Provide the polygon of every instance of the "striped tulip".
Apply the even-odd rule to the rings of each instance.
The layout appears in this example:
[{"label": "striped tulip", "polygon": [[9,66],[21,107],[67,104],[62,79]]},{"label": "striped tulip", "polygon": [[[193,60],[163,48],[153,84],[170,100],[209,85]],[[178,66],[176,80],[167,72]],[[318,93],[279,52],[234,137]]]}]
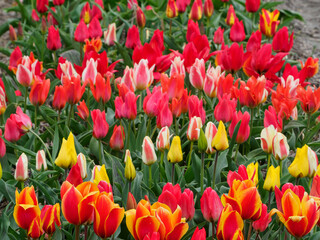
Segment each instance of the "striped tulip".
[{"label": "striped tulip", "polygon": [[269,126],[264,128],[261,132],[260,138],[261,142],[261,147],[263,151],[269,154],[272,153],[272,147],[273,139],[277,132],[277,131],[273,125],[271,125]]},{"label": "striped tulip", "polygon": [[276,10],[272,12],[267,11],[269,10],[263,9],[262,9],[262,14],[260,14],[260,22],[259,29],[265,36],[269,38],[273,36],[276,32],[278,26],[280,22],[279,20],[278,22],[278,18],[280,14],[281,13],[277,10]]},{"label": "striped tulip", "polygon": [[104,164],[101,166],[97,165],[93,167],[92,174],[91,182],[95,183],[97,186],[100,182],[101,181],[107,181],[105,182],[110,183],[110,181],[108,175],[106,171],[106,168]]},{"label": "striped tulip", "polygon": [[55,226],[56,224],[59,228],[61,226],[60,215],[60,206],[58,202],[57,204],[53,205],[46,205],[42,208],[40,218],[41,216],[42,229],[43,227],[44,232],[50,235],[54,233],[56,229]]},{"label": "striped tulip", "polygon": [[195,141],[199,139],[200,133],[200,128],[202,128],[202,121],[200,117],[198,117],[194,116],[194,118],[193,116],[189,122],[187,133],[187,139],[191,141]]},{"label": "striped tulip", "polygon": [[77,157],[77,165],[79,166],[81,175],[81,178],[84,179],[87,177],[87,167],[86,158],[84,154],[83,153],[79,153]]},{"label": "striped tulip", "polygon": [[168,127],[166,126],[162,128],[159,133],[156,140],[156,146],[159,151],[164,151],[165,149],[169,149],[170,145],[170,131]]},{"label": "striped tulip", "polygon": [[18,181],[25,181],[28,177],[28,159],[25,153],[22,153],[18,159],[16,165],[15,173],[14,174],[14,178]]},{"label": "striped tulip", "polygon": [[41,172],[42,166],[44,170],[47,170],[47,165],[46,158],[44,150],[39,150],[36,155],[36,170]]},{"label": "striped tulip", "polygon": [[254,163],[256,164],[252,163],[247,166],[247,169],[244,165],[240,165],[238,169],[238,172],[233,171],[235,172],[229,171],[229,172],[227,176],[227,182],[230,188],[231,187],[232,187],[234,179],[235,180],[239,180],[241,181],[246,180],[251,180],[256,186],[258,182],[258,166],[259,168],[258,162]]},{"label": "striped tulip", "polygon": [[153,164],[153,163],[157,161],[157,156],[155,152],[154,145],[152,141],[149,136],[146,136],[143,141],[142,148],[142,159],[143,163],[149,166]]},{"label": "striped tulip", "polygon": [[207,142],[207,148],[206,153],[208,154],[212,154],[216,152],[216,151],[212,146],[212,144],[211,144],[214,137],[217,131],[217,129],[213,122],[208,122],[206,126],[205,133],[206,138]]},{"label": "striped tulip", "polygon": [[286,158],[289,154],[289,145],[288,145],[286,136],[281,133],[277,132],[273,139],[272,146],[272,150],[273,154],[277,160],[282,160]]}]

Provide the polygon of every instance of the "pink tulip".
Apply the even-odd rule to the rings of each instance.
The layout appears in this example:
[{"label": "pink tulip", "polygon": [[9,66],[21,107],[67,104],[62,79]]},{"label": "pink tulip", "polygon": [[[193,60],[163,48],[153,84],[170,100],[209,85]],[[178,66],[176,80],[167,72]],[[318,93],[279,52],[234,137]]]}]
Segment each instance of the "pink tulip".
[{"label": "pink tulip", "polygon": [[231,137],[232,139],[235,128],[239,121],[241,121],[240,128],[239,126],[238,132],[236,137],[236,141],[239,145],[240,144],[244,142],[249,138],[250,132],[250,128],[249,124],[250,120],[250,114],[246,111],[242,114],[241,110],[237,113],[238,112],[234,112],[232,120],[229,129],[229,131],[230,139]]},{"label": "pink tulip", "polygon": [[225,123],[231,121],[234,113],[236,110],[237,101],[234,99],[230,99],[230,94],[223,94],[223,97],[218,96],[219,101],[217,105],[214,110],[214,115],[216,120],[219,121],[221,120],[222,121]]},{"label": "pink tulip", "polygon": [[147,88],[152,84],[153,80],[153,73],[154,67],[153,65],[150,69],[148,66],[148,60],[142,58],[138,64],[135,63],[133,71],[133,77],[135,89],[139,90],[143,90]]},{"label": "pink tulip", "polygon": [[105,43],[109,46],[113,46],[115,44],[116,40],[116,24],[114,23],[110,24],[109,24],[108,28],[104,33],[104,37]]},{"label": "pink tulip", "polygon": [[97,73],[98,75],[97,67],[98,63],[92,58],[89,60],[87,60],[86,66],[82,73],[82,82],[85,83],[89,81],[89,82],[94,84],[95,86],[96,81]]},{"label": "pink tulip", "polygon": [[223,208],[220,198],[216,192],[211,187],[207,187],[209,188],[206,188],[200,200],[201,210],[204,217],[208,222],[217,222],[219,218]]},{"label": "pink tulip", "polygon": [[100,139],[105,137],[107,135],[109,128],[109,126],[107,122],[106,121],[105,111],[102,112],[98,109],[96,109],[91,111],[91,115],[93,122],[93,135],[96,139]]},{"label": "pink tulip", "polygon": [[197,141],[199,138],[200,132],[200,128],[202,128],[202,121],[200,117],[199,117],[193,116],[189,122],[189,123],[187,131],[187,139],[191,141]]},{"label": "pink tulip", "polygon": [[43,169],[46,170],[47,170],[47,165],[46,158],[44,150],[39,150],[36,155],[36,169],[37,171],[41,171],[43,165]]},{"label": "pink tulip", "polygon": [[123,149],[124,148],[124,144],[125,134],[124,129],[123,127],[119,125],[118,127],[116,124],[113,130],[112,136],[111,136],[109,144],[112,149],[118,151]]},{"label": "pink tulip", "polygon": [[25,181],[28,177],[28,159],[25,153],[22,153],[18,159],[16,165],[15,173],[14,174],[14,178],[18,181]]},{"label": "pink tulip", "polygon": [[190,82],[192,85],[194,87],[202,91],[206,75],[204,59],[199,60],[198,57],[195,61],[195,63],[191,66],[190,70],[190,74],[189,76]]},{"label": "pink tulip", "polygon": [[156,162],[157,160],[157,156],[155,152],[154,145],[152,141],[149,136],[146,136],[143,141],[142,148],[142,159],[143,163],[149,166]]},{"label": "pink tulip", "polygon": [[216,68],[209,66],[207,70],[203,89],[205,93],[208,97],[213,98],[217,96],[217,89],[219,81],[221,76],[224,76],[224,72],[221,73],[221,68],[222,67],[218,66]]}]

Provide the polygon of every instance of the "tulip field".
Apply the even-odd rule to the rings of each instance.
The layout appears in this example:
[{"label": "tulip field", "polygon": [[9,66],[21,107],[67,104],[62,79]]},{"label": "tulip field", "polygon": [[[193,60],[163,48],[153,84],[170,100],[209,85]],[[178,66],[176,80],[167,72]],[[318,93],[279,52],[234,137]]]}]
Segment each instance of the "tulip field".
[{"label": "tulip field", "polygon": [[0,239],[79,240],[115,239],[130,240],[216,240],[320,239],[320,167],[318,160],[320,153],[320,106],[319,59],[314,56],[299,60],[291,51],[295,41],[291,21],[304,21],[299,13],[281,7],[282,2],[258,0],[28,0],[15,0],[5,11],[14,13],[0,27],[0,36],[7,33],[11,39],[0,51],[8,60],[0,63]]}]

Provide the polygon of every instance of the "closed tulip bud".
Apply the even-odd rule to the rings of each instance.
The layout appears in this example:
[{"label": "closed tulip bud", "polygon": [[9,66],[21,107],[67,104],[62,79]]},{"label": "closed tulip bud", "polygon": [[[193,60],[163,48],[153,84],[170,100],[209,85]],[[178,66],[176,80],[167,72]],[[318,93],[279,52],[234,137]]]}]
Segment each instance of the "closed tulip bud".
[{"label": "closed tulip bud", "polygon": [[294,35],[293,31],[289,38],[288,28],[285,26],[278,31],[273,38],[272,45],[273,50],[276,52],[290,52],[291,48],[293,47],[293,39]]},{"label": "closed tulip bud", "polygon": [[245,33],[244,26],[242,20],[240,22],[237,18],[232,26],[230,30],[230,40],[233,42],[239,42],[244,41],[246,36]]},{"label": "closed tulip bud", "polygon": [[229,146],[227,135],[224,123],[221,121],[220,120],[218,127],[217,132],[214,137],[211,144],[214,149],[218,151],[222,151],[226,150]]},{"label": "closed tulip bud", "polygon": [[206,233],[205,228],[203,228],[199,230],[198,225],[194,232],[192,236],[191,240],[206,240]]},{"label": "closed tulip bud", "polygon": [[11,24],[9,26],[9,36],[11,41],[13,42],[17,40],[17,35],[15,30]]},{"label": "closed tulip bud", "polygon": [[131,192],[128,192],[127,202],[126,209],[127,211],[131,209],[136,209],[137,207],[137,203],[134,197]]},{"label": "closed tulip bud", "polygon": [[300,178],[308,176],[310,178],[312,178],[315,174],[317,170],[318,163],[318,159],[316,154],[311,148],[306,145],[305,145],[301,148],[297,148],[296,156],[295,156],[294,160],[288,168],[289,173],[295,178],[299,177]]},{"label": "closed tulip bud", "polygon": [[279,189],[280,185],[280,166],[277,166],[275,169],[272,164],[268,169],[265,180],[263,187],[263,189],[267,190],[268,191],[274,191],[276,185]]},{"label": "closed tulip bud", "polygon": [[190,82],[192,85],[194,87],[200,90],[202,90],[206,76],[205,65],[204,59],[201,59],[201,60],[197,58],[194,63],[190,69],[190,74],[189,76]]},{"label": "closed tulip bud", "polygon": [[17,68],[16,77],[18,82],[23,86],[28,87],[32,85],[33,81],[33,76],[32,71],[22,64],[19,64]]},{"label": "closed tulip bud", "polygon": [[46,158],[44,150],[39,150],[36,155],[36,169],[37,171],[41,171],[43,165],[43,169],[46,170],[47,170],[47,165]]},{"label": "closed tulip bud", "polygon": [[84,179],[87,177],[87,167],[86,158],[84,154],[83,153],[79,153],[77,157],[77,165],[79,166],[81,175],[81,178]]},{"label": "closed tulip bud", "polygon": [[174,18],[178,16],[178,9],[176,3],[176,1],[174,0],[168,0],[166,11],[166,16],[169,18]]},{"label": "closed tulip bud", "polygon": [[40,29],[42,34],[45,34],[47,31],[47,25],[45,16],[42,16]]},{"label": "closed tulip bud", "polygon": [[245,4],[246,8],[247,11],[253,13],[258,11],[260,6],[260,0],[246,0]]},{"label": "closed tulip bud", "polygon": [[125,45],[128,48],[134,49],[137,46],[141,46],[140,36],[139,34],[139,30],[134,24],[132,27],[128,29],[127,37]]},{"label": "closed tulip bud", "polygon": [[55,91],[54,93],[52,105],[54,109],[61,110],[64,108],[67,101],[67,97],[65,89],[61,84],[61,86],[57,86],[55,87]]},{"label": "closed tulip bud", "polygon": [[137,24],[140,28],[144,28],[144,27],[146,23],[146,18],[144,13],[140,7],[138,5],[136,12],[136,18]]},{"label": "closed tulip bud", "polygon": [[86,24],[83,19],[81,19],[77,27],[76,28],[74,35],[74,37],[75,41],[79,42],[83,42],[87,39],[89,38],[89,32]]},{"label": "closed tulip bud", "polygon": [[25,181],[28,177],[28,159],[25,153],[22,153],[18,159],[16,165],[16,167],[14,175],[15,180],[20,181]]},{"label": "closed tulip bud", "polygon": [[97,17],[94,17],[90,23],[88,29],[89,34],[89,38],[100,38],[102,36],[102,32],[101,25]]},{"label": "closed tulip bud", "polygon": [[49,1],[47,0],[37,0],[36,2],[36,6],[37,10],[39,13],[43,13],[47,12],[48,9],[47,8],[49,4]]},{"label": "closed tulip bud", "polygon": [[143,163],[149,166],[153,164],[153,163],[157,161],[157,156],[155,152],[154,145],[152,141],[149,136],[146,136],[143,141],[142,148],[142,159]]},{"label": "closed tulip bud", "polygon": [[214,115],[216,120],[219,121],[226,123],[232,120],[234,113],[236,110],[237,100],[235,99],[230,99],[230,94],[224,93],[222,97],[221,98],[219,94],[218,97],[219,101],[214,110]]},{"label": "closed tulip bud", "polygon": [[29,96],[30,101],[33,105],[38,106],[40,106],[44,104],[47,98],[50,88],[50,79],[45,79],[47,80],[36,80],[32,86]]},{"label": "closed tulip bud", "polygon": [[191,141],[195,141],[199,139],[199,137],[200,133],[198,129],[202,128],[202,121],[200,117],[198,117],[194,116],[194,118],[193,116],[189,122],[187,133],[187,139]]},{"label": "closed tulip bud", "polygon": [[205,131],[205,135],[207,142],[207,146],[206,153],[208,154],[212,154],[216,152],[216,151],[212,146],[212,141],[213,139],[216,134],[217,130],[216,126],[212,122],[208,122]]},{"label": "closed tulip bud", "polygon": [[253,228],[257,231],[260,232],[264,232],[268,226],[272,219],[270,214],[267,211],[267,205],[265,204],[262,205],[262,210],[261,217],[257,220],[252,223]]},{"label": "closed tulip bud", "polygon": [[182,213],[182,217],[186,219],[186,221],[191,221],[194,216],[195,210],[194,195],[192,191],[190,189],[186,188],[182,194],[180,199],[178,202],[178,204],[181,208]]},{"label": "closed tulip bud", "polygon": [[116,37],[116,24],[114,23],[110,24],[109,24],[108,28],[104,33],[104,37],[105,43],[109,46],[113,46],[117,40]]},{"label": "closed tulip bud", "polygon": [[57,166],[67,169],[65,168],[70,168],[77,163],[77,154],[75,149],[74,138],[73,134],[70,131],[70,133],[67,140],[66,140],[63,138],[60,150],[58,156],[55,161],[55,163]]},{"label": "closed tulip bud", "polygon": [[40,19],[35,9],[32,9],[31,17],[33,21],[37,22],[41,20]]},{"label": "closed tulip bud", "polygon": [[58,202],[57,204],[53,205],[46,205],[42,208],[40,218],[41,216],[42,227],[45,233],[46,233],[49,235],[53,234],[55,232],[56,228],[56,224],[59,228],[61,226],[60,215],[60,206]]},{"label": "closed tulip bud", "polygon": [[60,38],[59,29],[55,29],[55,28],[52,24],[48,30],[47,44],[47,48],[50,50],[54,51],[61,48],[61,42]]},{"label": "closed tulip bud", "polygon": [[235,128],[239,121],[241,121],[240,128],[239,126],[238,132],[236,138],[236,142],[239,144],[243,143],[248,140],[250,133],[250,128],[249,124],[250,120],[250,114],[246,111],[243,115],[240,110],[237,114],[237,112],[234,113],[231,123],[229,127],[229,132],[230,138],[232,138],[234,133]]},{"label": "closed tulip bud", "polygon": [[201,19],[202,17],[202,10],[203,12],[202,5],[202,0],[195,0],[192,5],[191,10],[189,14],[189,19],[192,19],[193,21],[197,21]]},{"label": "closed tulip bud", "polygon": [[209,18],[211,17],[214,11],[214,6],[212,0],[205,0],[204,5],[204,15]]},{"label": "closed tulip bud", "polygon": [[96,184],[97,186],[100,182],[101,181],[105,181],[109,183],[111,183],[110,182],[106,169],[105,165],[103,164],[102,166],[98,165],[94,166],[93,170],[92,171],[92,177],[90,181]]},{"label": "closed tulip bud", "polygon": [[126,150],[125,161],[124,159],[125,163],[125,177],[129,182],[130,180],[130,182],[134,180],[136,176],[136,171],[132,161],[131,155],[129,150]]},{"label": "closed tulip bud", "polygon": [[201,127],[199,130],[200,133],[198,141],[198,148],[199,152],[203,153],[204,152],[207,150],[207,142],[205,134],[203,130],[202,129]]},{"label": "closed tulip bud", "polygon": [[204,217],[208,222],[217,222],[223,209],[223,206],[219,197],[215,190],[214,191],[211,187],[207,187],[209,188],[206,188],[200,200],[201,210]]},{"label": "closed tulip bud", "polygon": [[169,150],[167,158],[169,162],[173,163],[177,163],[182,161],[183,160],[183,156],[181,146],[181,141],[179,136],[175,136],[172,141],[171,146]]},{"label": "closed tulip bud", "polygon": [[271,38],[276,32],[277,28],[280,23],[280,21],[278,21],[278,16],[279,18],[280,13],[278,10],[272,11],[274,12],[269,12],[268,10],[264,9],[262,9],[262,14],[260,14],[260,22],[259,29],[263,35],[264,34],[266,37]]},{"label": "closed tulip bud", "polygon": [[53,5],[58,6],[59,6],[64,4],[65,0],[53,0]]},{"label": "closed tulip bud", "polygon": [[277,132],[273,139],[272,146],[272,150],[273,154],[277,160],[282,160],[286,158],[289,154],[289,145],[288,145],[286,136],[281,133]]},{"label": "closed tulip bud", "polygon": [[237,18],[233,5],[230,5],[227,13],[227,18],[225,20],[227,25],[232,26],[235,22],[235,21]]},{"label": "closed tulip bud", "polygon": [[118,151],[122,150],[124,147],[124,143],[125,135],[124,128],[122,126],[118,126],[116,124],[113,130],[112,136],[111,136],[109,144],[111,149]]},{"label": "closed tulip bud", "polygon": [[153,82],[154,78],[153,77],[153,71],[155,66],[153,65],[150,69],[148,66],[148,60],[146,59],[141,59],[138,64],[136,62],[134,65],[133,74],[133,78],[134,88],[137,90],[144,90],[150,86]]},{"label": "closed tulip bud", "polygon": [[169,149],[170,145],[170,131],[168,127],[166,126],[162,128],[159,133],[156,140],[156,146],[159,151],[164,151],[165,149]]},{"label": "closed tulip bud", "polygon": [[220,45],[223,43],[224,43],[224,29],[219,26],[219,28],[215,31],[214,35],[214,39],[213,40],[215,44]]},{"label": "closed tulip bud", "polygon": [[76,112],[80,118],[81,118],[86,121],[88,119],[89,115],[89,110],[87,106],[86,105],[85,101],[83,100],[77,107],[78,112]]},{"label": "closed tulip bud", "polygon": [[275,129],[273,125],[269,125],[271,126],[264,128],[261,132],[260,138],[261,142],[261,147],[263,150],[265,152],[269,154],[272,153],[272,145],[274,136],[277,134],[277,130]]},{"label": "closed tulip bud", "polygon": [[102,112],[98,109],[96,109],[91,111],[91,117],[93,121],[93,135],[96,139],[100,139],[104,138],[107,134],[109,129],[109,126],[107,122],[106,121],[105,111]]},{"label": "closed tulip bud", "polygon": [[222,67],[218,66],[215,68],[210,65],[209,66],[207,70],[205,79],[203,89],[205,93],[208,97],[213,98],[217,96],[217,94],[218,84],[221,76],[224,76],[224,71],[222,74],[221,72],[221,68]]}]

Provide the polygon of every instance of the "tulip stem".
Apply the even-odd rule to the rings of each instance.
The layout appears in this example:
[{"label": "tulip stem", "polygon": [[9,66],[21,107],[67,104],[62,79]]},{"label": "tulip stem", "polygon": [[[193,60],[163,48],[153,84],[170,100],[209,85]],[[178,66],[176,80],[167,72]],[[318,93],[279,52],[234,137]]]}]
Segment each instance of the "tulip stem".
[{"label": "tulip stem", "polygon": [[306,131],[308,131],[310,127],[311,118],[311,114],[307,114],[307,127]]},{"label": "tulip stem", "polygon": [[297,176],[295,185],[298,185],[299,183],[300,177],[298,177]]},{"label": "tulip stem", "polygon": [[280,178],[281,180],[282,171],[282,167],[283,163],[282,165],[282,160],[279,160],[280,172]]},{"label": "tulip stem", "polygon": [[269,168],[270,167],[271,161],[271,155],[269,152],[267,155],[267,162],[268,160],[267,169],[267,173]]},{"label": "tulip stem", "polygon": [[99,140],[99,163],[102,167],[102,159],[101,148],[101,144],[102,146],[101,140]]},{"label": "tulip stem", "polygon": [[35,125],[34,127],[36,130],[37,126],[37,119],[38,105],[35,106],[34,119],[34,125]]},{"label": "tulip stem", "polygon": [[250,220],[249,224],[249,228],[248,233],[247,240],[250,240],[251,235],[252,231],[252,223]]},{"label": "tulip stem", "polygon": [[21,186],[21,190],[25,189],[24,188],[24,181],[20,181]]},{"label": "tulip stem", "polygon": [[25,93],[24,104],[24,113],[26,113],[27,107],[27,100],[28,92],[28,88],[26,85],[25,89]]},{"label": "tulip stem", "polygon": [[171,37],[172,25],[172,19],[170,20],[169,33],[169,37]]},{"label": "tulip stem", "polygon": [[204,154],[202,151],[201,156],[201,173],[200,180],[201,194],[202,196],[204,189]]},{"label": "tulip stem", "polygon": [[68,114],[67,125],[69,129],[70,124],[71,114],[73,111],[74,104],[71,104],[69,113]]},{"label": "tulip stem", "polygon": [[212,224],[212,240],[214,240],[215,232],[215,223],[214,222],[210,223]]},{"label": "tulip stem", "polygon": [[132,183],[131,185],[132,181],[129,181],[128,186],[130,194],[131,192],[131,187]]},{"label": "tulip stem", "polygon": [[255,240],[257,240],[259,237],[259,232],[257,230],[256,235],[256,236]]},{"label": "tulip stem", "polygon": [[215,186],[215,182],[216,172],[217,163],[218,159],[219,151],[216,152],[216,157],[214,165],[213,179],[212,183],[212,187],[214,190]]},{"label": "tulip stem", "polygon": [[191,162],[191,158],[193,147],[193,142],[192,140],[190,146],[189,157],[188,162],[187,169],[189,169]]},{"label": "tulip stem", "polygon": [[152,165],[149,165],[149,187],[151,190],[152,184]]},{"label": "tulip stem", "polygon": [[131,126],[131,121],[133,120],[129,120],[127,132],[128,132],[127,135],[128,135],[127,140],[127,149],[130,149],[130,140]]},{"label": "tulip stem", "polygon": [[148,117],[148,121],[147,126],[146,135],[149,136],[150,132],[151,119],[152,118]]},{"label": "tulip stem", "polygon": [[75,240],[79,240],[80,226],[81,225],[76,225],[75,228]]},{"label": "tulip stem", "polygon": [[51,155],[46,145],[43,141],[40,136],[31,129],[29,131],[37,137],[40,141],[44,147],[52,164],[53,166],[54,164],[54,163]]},{"label": "tulip stem", "polygon": [[88,225],[85,225],[84,228],[84,234],[85,240],[87,240],[87,235]]},{"label": "tulip stem", "polygon": [[177,137],[178,135],[178,124],[177,117],[174,118],[175,122],[175,130]]},{"label": "tulip stem", "polygon": [[[160,161],[159,165],[160,163],[159,169],[161,169],[163,165],[164,153],[164,151],[161,151],[161,157]],[[160,183],[162,180],[162,175],[160,170]]]},{"label": "tulip stem", "polygon": [[236,149],[236,151],[234,159],[236,166],[237,164],[237,158],[239,150],[240,144],[237,144]]},{"label": "tulip stem", "polygon": [[174,179],[175,167],[175,163],[173,163],[172,166],[172,183],[174,186]]}]

